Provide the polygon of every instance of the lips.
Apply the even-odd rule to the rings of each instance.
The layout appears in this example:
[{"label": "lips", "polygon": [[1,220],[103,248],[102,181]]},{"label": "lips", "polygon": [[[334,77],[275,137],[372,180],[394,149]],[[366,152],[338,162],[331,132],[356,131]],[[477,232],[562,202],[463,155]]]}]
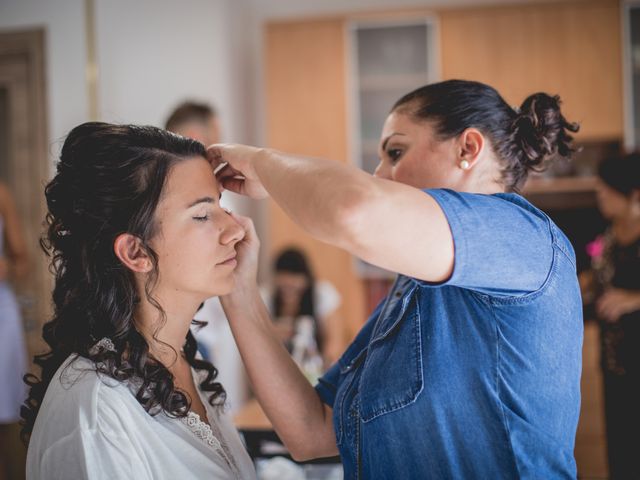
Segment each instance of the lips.
[{"label": "lips", "polygon": [[236,261],[237,254],[234,252],[233,254],[228,257],[223,261],[218,263],[218,265],[227,265],[235,263]]}]

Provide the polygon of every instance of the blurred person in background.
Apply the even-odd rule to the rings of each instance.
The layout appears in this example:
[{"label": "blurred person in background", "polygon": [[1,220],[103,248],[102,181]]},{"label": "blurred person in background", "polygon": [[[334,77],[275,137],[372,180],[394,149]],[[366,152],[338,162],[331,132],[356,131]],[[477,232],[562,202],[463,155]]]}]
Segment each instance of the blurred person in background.
[{"label": "blurred person in background", "polygon": [[322,372],[337,360],[344,350],[343,337],[343,326],[338,312],[341,302],[341,296],[330,282],[316,279],[314,275],[307,257],[302,250],[290,247],[278,252],[273,266],[274,274],[271,288],[263,288],[263,297],[269,309],[281,339],[298,364],[314,383]]},{"label": "blurred person in background", "polygon": [[[225,386],[227,394],[227,404],[232,412],[237,411],[247,400],[249,395],[246,374],[236,345],[223,310],[217,296],[206,300],[196,314],[195,319],[205,324],[192,329],[198,344],[198,348],[203,357],[218,366],[220,370],[220,380]],[[221,125],[216,109],[208,103],[192,101],[185,101],[176,106],[169,115],[165,123],[165,129],[172,132],[197,141],[206,146],[221,142]]]},{"label": "blurred person in background", "polygon": [[10,450],[9,425],[17,423],[20,417],[20,407],[26,395],[26,389],[22,379],[27,370],[27,356],[20,310],[10,281],[23,281],[28,272],[28,256],[20,220],[13,198],[7,186],[0,182],[0,479],[4,479],[8,468],[8,460],[5,456]]},{"label": "blurred person in background", "polygon": [[586,247],[591,258],[591,269],[581,273],[580,278],[584,301],[587,305],[591,306],[600,326],[601,338],[601,363],[603,374],[608,461],[611,479],[640,479],[640,359],[640,152],[624,156],[608,158],[601,163],[598,170],[597,201],[601,213],[610,223],[609,229]]},{"label": "blurred person in background", "polygon": [[165,125],[165,129],[183,136],[194,139],[207,146],[211,144],[220,142],[221,138],[221,131],[219,119],[215,109],[209,104],[190,101],[186,101],[178,105],[172,112],[167,119]]}]

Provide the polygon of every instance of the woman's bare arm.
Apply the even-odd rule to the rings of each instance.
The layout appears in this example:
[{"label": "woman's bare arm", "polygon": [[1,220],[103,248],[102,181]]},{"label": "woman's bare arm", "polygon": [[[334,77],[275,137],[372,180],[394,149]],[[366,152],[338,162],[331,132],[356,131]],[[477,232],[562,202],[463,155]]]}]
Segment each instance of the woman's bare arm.
[{"label": "woman's bare arm", "polygon": [[416,188],[392,181],[376,178],[356,168],[334,161],[304,158],[288,155],[272,150],[233,145],[227,146],[211,147],[212,156],[219,162],[228,162],[231,168],[221,173],[220,178],[225,188],[257,198],[269,194],[294,221],[318,239],[342,248],[372,264],[416,278],[434,282],[446,280],[453,270],[454,256],[453,238],[446,217],[435,199]]},{"label": "woman's bare arm", "polygon": [[220,298],[258,401],[291,454],[297,460],[338,455],[331,409],[323,403],[315,390],[291,358],[278,336],[255,282],[255,271],[257,263],[257,238],[251,220],[235,217],[244,226],[246,233],[245,240],[237,247],[239,264],[236,270],[236,287],[232,293]]}]

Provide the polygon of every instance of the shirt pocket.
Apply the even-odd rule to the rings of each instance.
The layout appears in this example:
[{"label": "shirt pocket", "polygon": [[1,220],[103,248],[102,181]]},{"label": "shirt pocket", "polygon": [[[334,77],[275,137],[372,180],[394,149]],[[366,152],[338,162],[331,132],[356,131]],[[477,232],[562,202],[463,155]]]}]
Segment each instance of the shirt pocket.
[{"label": "shirt pocket", "polygon": [[368,422],[382,415],[396,411],[415,402],[422,391],[424,386],[420,314],[415,296],[411,301],[399,320],[382,334],[374,339],[370,345],[368,354],[364,365],[360,383],[360,413],[363,422]]}]

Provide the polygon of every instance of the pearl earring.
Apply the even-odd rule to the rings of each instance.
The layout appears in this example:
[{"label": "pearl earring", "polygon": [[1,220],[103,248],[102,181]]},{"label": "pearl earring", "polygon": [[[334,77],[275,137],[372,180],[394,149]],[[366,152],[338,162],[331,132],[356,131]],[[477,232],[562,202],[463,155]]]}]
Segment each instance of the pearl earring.
[{"label": "pearl earring", "polygon": [[460,168],[463,170],[467,170],[470,168],[470,164],[468,160],[464,159],[460,162]]}]

